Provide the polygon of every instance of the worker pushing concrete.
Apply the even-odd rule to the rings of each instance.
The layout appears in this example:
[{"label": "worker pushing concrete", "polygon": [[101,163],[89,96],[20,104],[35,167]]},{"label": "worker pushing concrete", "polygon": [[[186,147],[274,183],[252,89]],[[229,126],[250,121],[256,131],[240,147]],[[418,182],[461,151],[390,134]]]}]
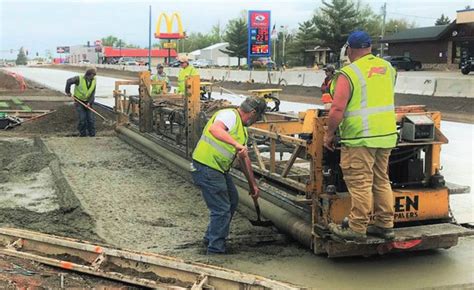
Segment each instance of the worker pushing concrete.
[{"label": "worker pushing concrete", "polygon": [[95,119],[94,113],[91,110],[95,100],[96,80],[95,75],[96,77],[97,72],[96,68],[92,67],[88,68],[84,76],[76,76],[68,79],[66,83],[65,92],[68,96],[71,96],[71,85],[75,85],[73,96],[75,102],[74,103],[78,116],[78,129],[80,138],[88,136],[92,137],[96,136]]},{"label": "worker pushing concrete", "polygon": [[[396,146],[397,139],[396,118],[394,108],[394,85],[396,77],[396,72],[388,62],[371,54],[371,39],[365,31],[354,31],[348,38],[348,54],[351,64],[342,68],[333,81],[331,87],[331,93],[334,98],[328,119],[328,127],[324,140],[324,146],[330,150],[335,150],[334,140],[336,130],[339,126],[342,147],[340,164],[351,198],[351,210],[349,216],[348,226],[331,224],[329,228],[334,234],[344,239],[357,240],[366,239],[366,233],[388,239],[393,239],[394,201],[388,175],[388,162],[391,150]],[[374,226],[368,226],[369,215],[373,207],[374,215]]]},{"label": "worker pushing concrete", "polygon": [[186,93],[185,92],[185,82],[187,77],[192,76],[199,75],[199,73],[197,69],[189,63],[189,58],[185,56],[181,56],[177,59],[179,60],[181,69],[178,75],[178,88],[177,93],[182,94]]},{"label": "worker pushing concrete", "polygon": [[262,98],[249,97],[241,103],[240,107],[236,109],[224,109],[216,112],[206,125],[199,141],[193,153],[193,163],[192,174],[194,182],[201,189],[202,194],[210,213],[210,220],[204,238],[208,254],[226,253],[225,241],[229,233],[230,222],[238,204],[238,193],[229,171],[235,158],[238,157],[243,171],[249,183],[250,193],[255,201],[259,198],[259,189],[254,176],[246,145],[248,137],[247,128],[260,118],[266,109],[266,101]]}]

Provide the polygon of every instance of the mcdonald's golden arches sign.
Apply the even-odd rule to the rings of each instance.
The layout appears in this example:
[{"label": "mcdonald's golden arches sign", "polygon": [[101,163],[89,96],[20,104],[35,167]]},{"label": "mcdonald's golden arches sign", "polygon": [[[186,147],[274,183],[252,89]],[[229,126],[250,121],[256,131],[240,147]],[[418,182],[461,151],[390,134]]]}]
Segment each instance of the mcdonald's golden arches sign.
[{"label": "mcdonald's golden arches sign", "polygon": [[[166,13],[161,13],[159,16],[156,26],[155,34],[155,38],[164,39],[180,39],[185,38],[185,34],[183,30],[180,14],[176,12],[173,12],[170,18]],[[161,32],[160,27],[161,29],[161,24],[164,19],[166,27],[166,32]],[[178,31],[173,31],[173,23],[176,18],[177,30]]]}]

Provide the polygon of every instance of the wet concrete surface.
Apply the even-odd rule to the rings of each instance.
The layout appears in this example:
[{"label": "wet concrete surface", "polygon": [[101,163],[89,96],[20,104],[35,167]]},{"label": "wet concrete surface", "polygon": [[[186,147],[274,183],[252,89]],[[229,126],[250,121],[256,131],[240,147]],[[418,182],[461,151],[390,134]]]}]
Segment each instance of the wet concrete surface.
[{"label": "wet concrete surface", "polygon": [[[0,217],[16,226],[92,240],[98,240],[117,247],[172,255],[189,260],[217,265],[310,287],[325,289],[390,289],[453,286],[467,287],[474,284],[473,268],[474,264],[474,238],[462,238],[458,246],[451,249],[364,258],[360,257],[335,259],[315,255],[310,251],[283,237],[275,229],[251,227],[248,217],[253,218],[254,213],[242,206],[233,219],[228,247],[230,254],[221,256],[206,256],[204,247],[200,242],[207,223],[207,210],[198,190],[176,171],[146,156],[114,137],[82,138],[50,137],[43,140],[44,144],[52,154],[71,189],[72,199],[76,198],[76,215],[67,215],[72,203],[64,203],[59,197],[56,205],[59,209],[46,212],[36,212],[25,208],[19,199],[17,206],[0,209]],[[81,228],[85,220],[89,221],[86,227]],[[35,170],[42,171],[38,165]]]}]

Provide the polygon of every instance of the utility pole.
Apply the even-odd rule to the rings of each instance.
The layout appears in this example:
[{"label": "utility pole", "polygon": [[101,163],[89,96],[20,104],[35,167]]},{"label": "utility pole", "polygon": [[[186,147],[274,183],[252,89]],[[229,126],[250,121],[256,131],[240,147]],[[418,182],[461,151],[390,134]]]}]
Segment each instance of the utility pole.
[{"label": "utility pole", "polygon": [[[387,5],[385,2],[382,7],[382,15],[383,19],[381,33],[381,38],[379,39],[383,39],[385,31],[386,15],[386,9]],[[382,42],[380,42],[380,56],[383,57],[384,55],[384,46]]]},{"label": "utility pole", "polygon": [[151,5],[149,7],[149,39],[148,52],[148,69],[150,72],[152,71],[151,66],[151,22],[152,18]]}]

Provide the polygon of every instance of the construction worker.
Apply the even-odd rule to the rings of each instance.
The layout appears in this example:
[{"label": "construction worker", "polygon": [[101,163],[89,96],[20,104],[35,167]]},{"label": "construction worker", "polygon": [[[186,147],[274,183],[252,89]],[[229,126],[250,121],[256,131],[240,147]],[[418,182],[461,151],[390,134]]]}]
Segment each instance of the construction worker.
[{"label": "construction worker", "polygon": [[210,221],[204,236],[204,241],[207,245],[207,254],[226,253],[225,241],[229,233],[230,222],[238,204],[238,193],[229,171],[235,158],[238,157],[242,169],[248,181],[252,198],[257,199],[259,195],[259,189],[255,180],[246,144],[248,137],[246,128],[256,122],[262,115],[266,108],[265,100],[261,98],[248,97],[238,108],[223,109],[215,113],[207,123],[200,139],[193,153],[192,174],[194,182],[201,189],[202,194],[210,213]]},{"label": "construction worker", "polygon": [[[365,240],[367,234],[378,236],[387,239],[393,239],[394,200],[387,172],[390,153],[392,148],[396,146],[397,138],[396,117],[394,109],[394,88],[396,73],[390,63],[371,54],[371,39],[365,31],[355,31],[349,35],[347,52],[351,64],[344,67],[337,74],[330,88],[333,101],[328,120],[328,127],[324,139],[324,146],[331,151],[335,149],[335,134],[338,126],[342,145],[340,165],[343,171],[344,179],[351,197],[351,208],[347,226],[329,224],[330,231],[341,238],[351,240]],[[373,208],[374,226],[368,226],[369,217]]]},{"label": "construction worker", "polygon": [[198,70],[191,65],[190,66],[188,57],[184,56],[181,56],[177,59],[180,63],[180,67],[182,68],[178,75],[178,88],[177,93],[180,94],[184,94],[185,92],[185,82],[187,77],[192,76],[199,75],[199,74]]},{"label": "construction worker", "polygon": [[[162,81],[166,82],[166,88],[169,88],[169,79],[165,72],[164,73],[164,68],[162,64],[158,64],[157,67],[157,74],[153,75],[152,78],[153,81]],[[152,84],[152,94],[154,95],[161,94],[163,91],[163,85],[154,84],[153,86]]]},{"label": "construction worker", "polygon": [[[69,96],[71,96],[70,90],[72,85],[75,85],[73,96],[75,102],[75,106],[78,116],[79,121],[77,126],[80,137],[84,137],[88,135],[93,138],[96,134],[95,121],[94,113],[89,109],[93,106],[95,98],[96,83],[96,79],[95,77],[97,72],[96,68],[92,67],[88,68],[84,76],[76,76],[68,79],[66,83],[65,93]],[[83,103],[82,105],[79,101]]]},{"label": "construction worker", "polygon": [[330,85],[332,81],[335,74],[335,67],[332,65],[328,65],[323,68],[326,76],[321,86],[322,97],[321,100],[323,102],[325,110],[326,109],[330,109],[332,102],[332,97],[330,93]]}]

